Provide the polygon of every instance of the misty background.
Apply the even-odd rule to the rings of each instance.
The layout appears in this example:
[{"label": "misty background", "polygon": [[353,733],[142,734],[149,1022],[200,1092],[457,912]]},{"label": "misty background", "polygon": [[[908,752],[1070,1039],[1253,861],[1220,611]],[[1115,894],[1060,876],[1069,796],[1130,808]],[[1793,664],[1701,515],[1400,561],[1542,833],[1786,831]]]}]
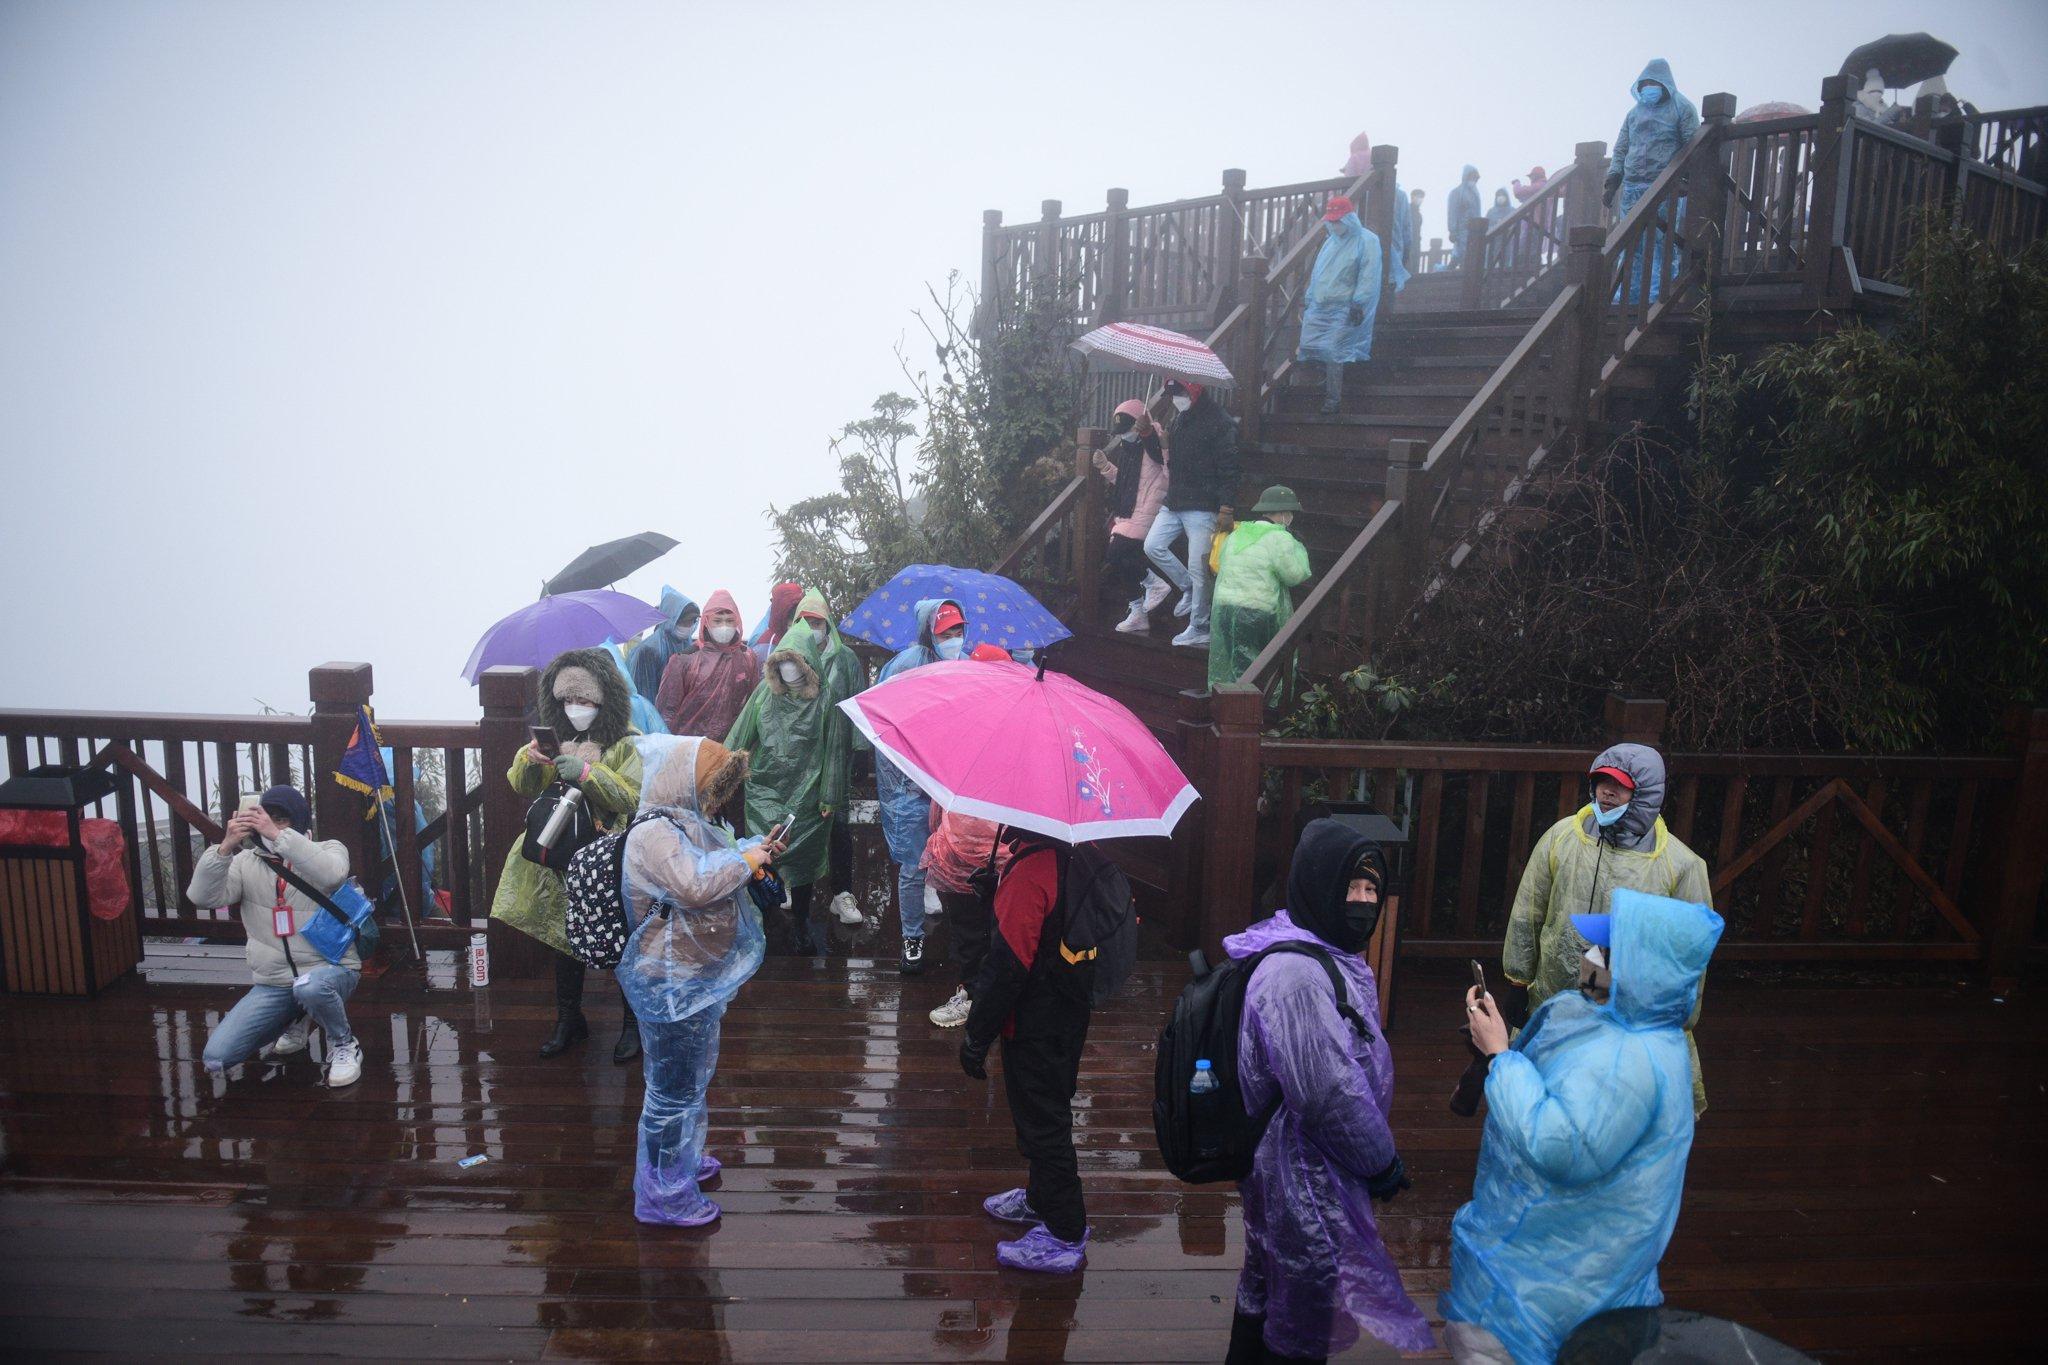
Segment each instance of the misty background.
[{"label": "misty background", "polygon": [[1044,197],[1088,213],[1117,185],[1138,205],[1215,192],[1224,167],[1244,167],[1253,187],[1333,176],[1355,132],[1399,146],[1403,187],[1427,191],[1421,239],[1445,236],[1444,201],[1467,160],[1482,169],[1482,200],[1537,163],[1556,170],[1580,140],[1611,140],[1645,60],[1666,56],[1684,93],[1815,104],[1821,81],[1859,41],[1924,27],[1960,48],[1949,88],[1984,110],[2048,102],[2048,6],[2037,3],[1404,4],[719,4],[4,0],[0,5],[0,584],[0,706],[182,711],[305,710],[307,668],[330,659],[371,661],[386,717],[463,717],[476,703],[458,672],[478,634],[588,544],[647,529],[676,535],[681,546],[619,587],[652,601],[665,581],[698,598],[727,586],[751,622],[764,606],[773,550],[763,512],[834,484],[828,438],[902,381],[893,346],[928,360],[913,313],[953,269],[977,284],[982,209],[1033,221]]}]

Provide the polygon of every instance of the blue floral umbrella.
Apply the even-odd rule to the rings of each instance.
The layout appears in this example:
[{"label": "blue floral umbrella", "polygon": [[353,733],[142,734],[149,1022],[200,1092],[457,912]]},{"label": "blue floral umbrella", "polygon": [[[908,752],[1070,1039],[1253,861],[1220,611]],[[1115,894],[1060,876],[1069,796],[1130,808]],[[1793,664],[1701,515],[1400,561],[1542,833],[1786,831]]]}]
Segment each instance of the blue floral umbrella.
[{"label": "blue floral umbrella", "polygon": [[1006,650],[1038,649],[1069,637],[1072,633],[1029,593],[1011,579],[986,572],[943,565],[915,564],[906,567],[843,619],[841,632],[889,649],[901,650],[917,643],[916,603],[923,599],[944,598],[958,602],[967,618],[965,637],[969,647],[986,642]]}]

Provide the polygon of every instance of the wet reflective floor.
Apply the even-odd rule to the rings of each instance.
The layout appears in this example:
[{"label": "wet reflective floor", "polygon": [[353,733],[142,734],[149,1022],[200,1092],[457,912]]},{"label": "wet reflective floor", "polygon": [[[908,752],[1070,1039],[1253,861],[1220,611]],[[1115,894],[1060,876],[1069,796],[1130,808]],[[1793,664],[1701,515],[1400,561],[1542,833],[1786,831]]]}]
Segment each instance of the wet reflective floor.
[{"label": "wet reflective floor", "polygon": [[[237,953],[181,947],[94,1002],[0,997],[0,1337],[9,1355],[584,1358],[746,1361],[977,1360],[1214,1361],[1222,1357],[1242,1239],[1234,1193],[1181,1186],[1160,1169],[1151,1134],[1152,1042],[1185,968],[1153,961],[1091,1030],[1077,1124],[1094,1234],[1086,1273],[1060,1281],[999,1270],[981,1197],[1022,1181],[999,1084],[967,1082],[953,1060],[958,1038],[923,1017],[952,987],[942,962],[908,983],[885,960],[772,958],[729,1011],[711,1118],[724,1221],[706,1231],[642,1228],[629,1213],[638,1070],[609,1063],[618,996],[592,982],[593,1042],[550,1062],[535,1053],[551,1021],[550,986],[537,981],[458,989],[452,961],[366,983],[350,1007],[368,1056],[361,1083],[330,1094],[307,1057],[208,1079],[198,1061],[205,1034],[247,981]],[[1664,1283],[1671,1303],[1737,1319],[1829,1357],[1983,1359],[2022,1353],[2038,1311],[2048,1155],[2044,1009],[2030,999],[2001,1006],[1956,985],[1823,990],[1716,982],[1699,1035],[1714,1107],[1701,1127]],[[1409,1288],[1428,1312],[1447,1279],[1449,1217],[1468,1192],[1481,1128],[1444,1107],[1463,1063],[1458,975],[1418,963],[1402,969],[1395,1127],[1416,1185],[1382,1219]]]}]

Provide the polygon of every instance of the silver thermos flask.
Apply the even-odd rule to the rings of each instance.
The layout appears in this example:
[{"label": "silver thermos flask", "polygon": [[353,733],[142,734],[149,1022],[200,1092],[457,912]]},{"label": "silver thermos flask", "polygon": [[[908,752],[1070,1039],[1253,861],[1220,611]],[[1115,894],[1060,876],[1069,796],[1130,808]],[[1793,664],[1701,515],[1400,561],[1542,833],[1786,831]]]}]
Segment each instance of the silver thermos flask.
[{"label": "silver thermos flask", "polygon": [[551,851],[558,837],[568,827],[582,807],[584,798],[579,788],[569,787],[564,793],[538,837],[537,843],[543,850]]}]

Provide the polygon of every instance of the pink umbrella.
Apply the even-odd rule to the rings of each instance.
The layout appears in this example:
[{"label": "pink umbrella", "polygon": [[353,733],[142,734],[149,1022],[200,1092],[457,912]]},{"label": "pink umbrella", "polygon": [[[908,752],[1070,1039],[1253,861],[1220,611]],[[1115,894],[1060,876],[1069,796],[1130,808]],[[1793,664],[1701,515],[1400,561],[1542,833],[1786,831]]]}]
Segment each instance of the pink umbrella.
[{"label": "pink umbrella", "polygon": [[1122,837],[1167,836],[1198,794],[1146,726],[1121,704],[1063,675],[1013,664],[961,660],[921,666],[839,704],[877,749],[946,810],[1031,830],[1071,843]]}]

